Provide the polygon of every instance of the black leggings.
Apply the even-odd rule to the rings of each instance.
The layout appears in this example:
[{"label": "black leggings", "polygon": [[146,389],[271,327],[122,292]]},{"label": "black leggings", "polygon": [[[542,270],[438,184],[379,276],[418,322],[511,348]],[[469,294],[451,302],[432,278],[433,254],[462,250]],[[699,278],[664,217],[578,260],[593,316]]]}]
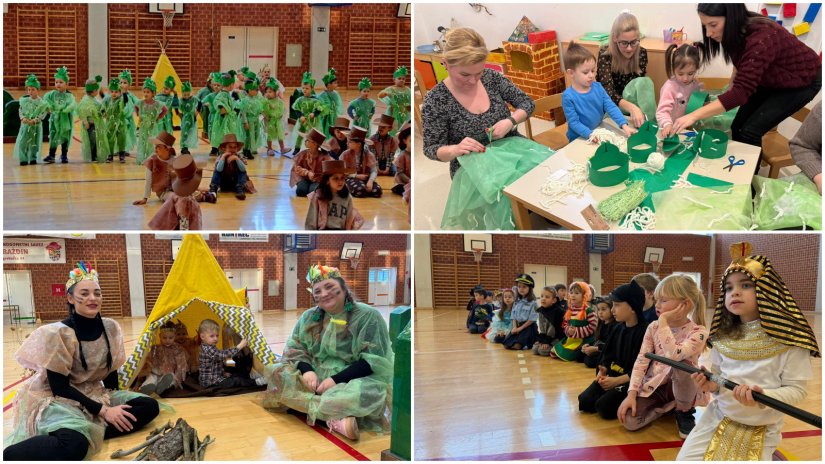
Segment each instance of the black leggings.
[{"label": "black leggings", "polygon": [[627,390],[629,383],[605,391],[595,380],[587,389],[578,396],[579,404],[579,410],[584,412],[597,413],[603,418],[609,420],[617,419],[617,413],[620,406],[623,401],[627,396]]},{"label": "black leggings", "polygon": [[[83,460],[87,454],[89,443],[84,435],[71,429],[62,428],[45,435],[40,435],[29,438],[19,443],[6,447],[3,452],[3,461],[19,461],[23,460],[40,461],[62,460],[69,461]],[[113,425],[108,425],[105,430],[104,439],[116,437],[128,434],[140,429],[153,420],[160,413],[157,401],[148,397],[137,397],[125,403],[132,407],[127,410],[137,419],[132,430],[127,432],[120,432]]]},{"label": "black leggings", "polygon": [[[798,111],[814,98],[821,88],[821,71],[811,83],[804,87],[793,89],[781,89],[758,87],[745,104],[740,106],[731,126],[732,140],[761,147],[763,136],[774,127]],[[759,161],[754,169],[757,173],[762,159],[761,150]]]}]

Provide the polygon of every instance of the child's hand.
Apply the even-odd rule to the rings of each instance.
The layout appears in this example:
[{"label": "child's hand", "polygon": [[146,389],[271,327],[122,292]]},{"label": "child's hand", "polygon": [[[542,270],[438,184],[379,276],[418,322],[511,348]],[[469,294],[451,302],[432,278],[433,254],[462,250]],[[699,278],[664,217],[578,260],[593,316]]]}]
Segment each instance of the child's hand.
[{"label": "child's hand", "polygon": [[598,371],[597,375],[596,380],[599,381],[607,376],[607,371],[605,366],[600,365],[599,367],[598,365]]},{"label": "child's hand", "polygon": [[697,122],[697,118],[691,114],[687,114],[679,118],[674,121],[671,127],[671,133],[676,133],[680,132],[684,129],[688,128],[692,126]]},{"label": "child's hand", "polygon": [[248,346],[248,342],[246,339],[242,339],[238,345],[237,346],[238,350],[242,350],[244,348]]},{"label": "child's hand", "polygon": [[83,121],[83,123],[84,129],[88,130],[90,127],[90,125],[88,121]]},{"label": "child's hand", "polygon": [[686,301],[682,301],[682,302],[678,304],[676,308],[670,311],[664,312],[660,314],[658,319],[660,324],[665,324],[669,325],[674,320],[678,321],[681,320],[687,316],[690,310],[688,306]]},{"label": "child's hand", "polygon": [[752,392],[754,391],[759,393],[763,393],[763,389],[757,385],[751,387],[743,384],[734,388],[733,392],[734,398],[742,404],[750,407],[757,406],[761,406],[753,398]]},{"label": "child's hand", "polygon": [[598,380],[598,382],[603,389],[603,390],[607,391],[618,386],[622,383],[619,377],[609,377],[605,376]]},{"label": "child's hand", "polygon": [[632,417],[636,417],[636,391],[629,391],[628,395],[625,399],[621,404],[618,411],[618,418],[621,424],[625,424],[626,416],[628,411],[630,411]]},{"label": "child's hand", "polygon": [[634,126],[639,127],[645,122],[645,117],[641,110],[638,106],[631,104],[630,112],[630,120]]},{"label": "child's hand", "polygon": [[312,391],[316,391],[318,384],[318,378],[316,373],[312,371],[308,371],[302,375],[303,380],[308,389]]},{"label": "child's hand", "polygon": [[336,382],[329,377],[319,384],[315,391],[319,394],[323,394],[323,393],[331,388],[336,385]]},{"label": "child's hand", "polygon": [[301,115],[300,121],[301,123],[305,123],[306,121],[306,117],[302,116]]},{"label": "child's hand", "polygon": [[370,192],[373,190],[374,181],[370,180],[368,182],[367,180],[366,187],[367,191]]},{"label": "child's hand", "polygon": [[700,390],[704,392],[711,393],[715,392],[720,389],[718,384],[710,380],[702,373],[698,373],[698,372],[690,375],[691,378]]},{"label": "child's hand", "polygon": [[220,114],[222,115],[226,115],[227,113],[227,112],[226,108],[222,107],[220,109]]},{"label": "child's hand", "polygon": [[634,134],[638,132],[637,130],[631,127],[627,124],[626,124],[622,126],[622,130],[624,131],[626,137],[629,137]]},{"label": "child's hand", "polygon": [[138,200],[133,202],[133,205],[144,205],[146,204],[148,199],[146,198],[142,198],[144,199]]}]

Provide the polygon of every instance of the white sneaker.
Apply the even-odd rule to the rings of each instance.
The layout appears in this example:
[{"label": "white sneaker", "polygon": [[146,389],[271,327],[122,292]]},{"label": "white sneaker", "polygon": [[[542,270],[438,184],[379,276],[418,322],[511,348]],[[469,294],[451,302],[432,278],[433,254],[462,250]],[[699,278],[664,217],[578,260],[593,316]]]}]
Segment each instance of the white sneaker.
[{"label": "white sneaker", "polygon": [[360,437],[360,432],[355,417],[350,416],[340,419],[333,419],[327,420],[327,424],[330,430],[339,434],[351,440],[358,440]]}]

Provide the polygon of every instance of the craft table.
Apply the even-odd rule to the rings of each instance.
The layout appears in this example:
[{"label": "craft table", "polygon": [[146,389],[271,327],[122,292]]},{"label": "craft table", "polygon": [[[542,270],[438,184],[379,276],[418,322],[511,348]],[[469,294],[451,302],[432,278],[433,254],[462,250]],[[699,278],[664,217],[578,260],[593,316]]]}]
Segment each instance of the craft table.
[{"label": "craft table", "polygon": [[[549,175],[557,170],[570,168],[572,162],[586,165],[597,149],[599,144],[590,144],[582,138],[578,138],[504,189],[504,194],[510,197],[516,228],[520,230],[529,230],[531,225],[528,212],[533,212],[553,222],[573,230],[593,230],[580,212],[589,205],[597,206],[599,202],[624,189],[623,183],[610,187],[598,187],[591,184],[586,187],[581,198],[569,196],[563,200],[566,204],[554,203],[546,210],[540,203],[547,198],[539,190]],[[729,141],[726,155],[718,159],[708,159],[697,156],[686,169],[685,173],[693,173],[737,184],[751,185],[760,148],[738,142]],[[728,155],[735,155],[737,160],[746,160],[744,165],[734,167],[730,173],[724,168],[730,164],[728,160]],[[603,121],[601,126],[619,132],[613,122]],[[630,162],[630,172],[642,165]],[[617,222],[609,224],[612,230],[619,230]]]}]

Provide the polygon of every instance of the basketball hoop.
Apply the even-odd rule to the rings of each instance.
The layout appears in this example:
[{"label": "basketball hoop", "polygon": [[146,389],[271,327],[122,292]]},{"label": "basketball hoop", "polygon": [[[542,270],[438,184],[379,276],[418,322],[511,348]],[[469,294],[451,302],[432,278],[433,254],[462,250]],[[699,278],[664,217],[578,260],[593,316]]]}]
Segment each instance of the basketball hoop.
[{"label": "basketball hoop", "polygon": [[173,19],[175,15],[175,11],[174,9],[168,10],[163,9],[165,10],[160,10],[161,14],[163,18],[164,26],[164,28],[171,28],[173,23]]},{"label": "basketball hoop", "polygon": [[472,248],[472,254],[473,252],[475,262],[480,263],[482,259],[483,251],[485,251],[481,248]]},{"label": "basketball hoop", "polygon": [[359,258],[353,257],[349,259],[350,263],[351,269],[356,269],[358,265],[359,261]]},{"label": "basketball hoop", "polygon": [[653,272],[653,273],[658,275],[659,267],[660,269],[661,264],[659,261],[655,260],[651,260],[651,264]]}]

